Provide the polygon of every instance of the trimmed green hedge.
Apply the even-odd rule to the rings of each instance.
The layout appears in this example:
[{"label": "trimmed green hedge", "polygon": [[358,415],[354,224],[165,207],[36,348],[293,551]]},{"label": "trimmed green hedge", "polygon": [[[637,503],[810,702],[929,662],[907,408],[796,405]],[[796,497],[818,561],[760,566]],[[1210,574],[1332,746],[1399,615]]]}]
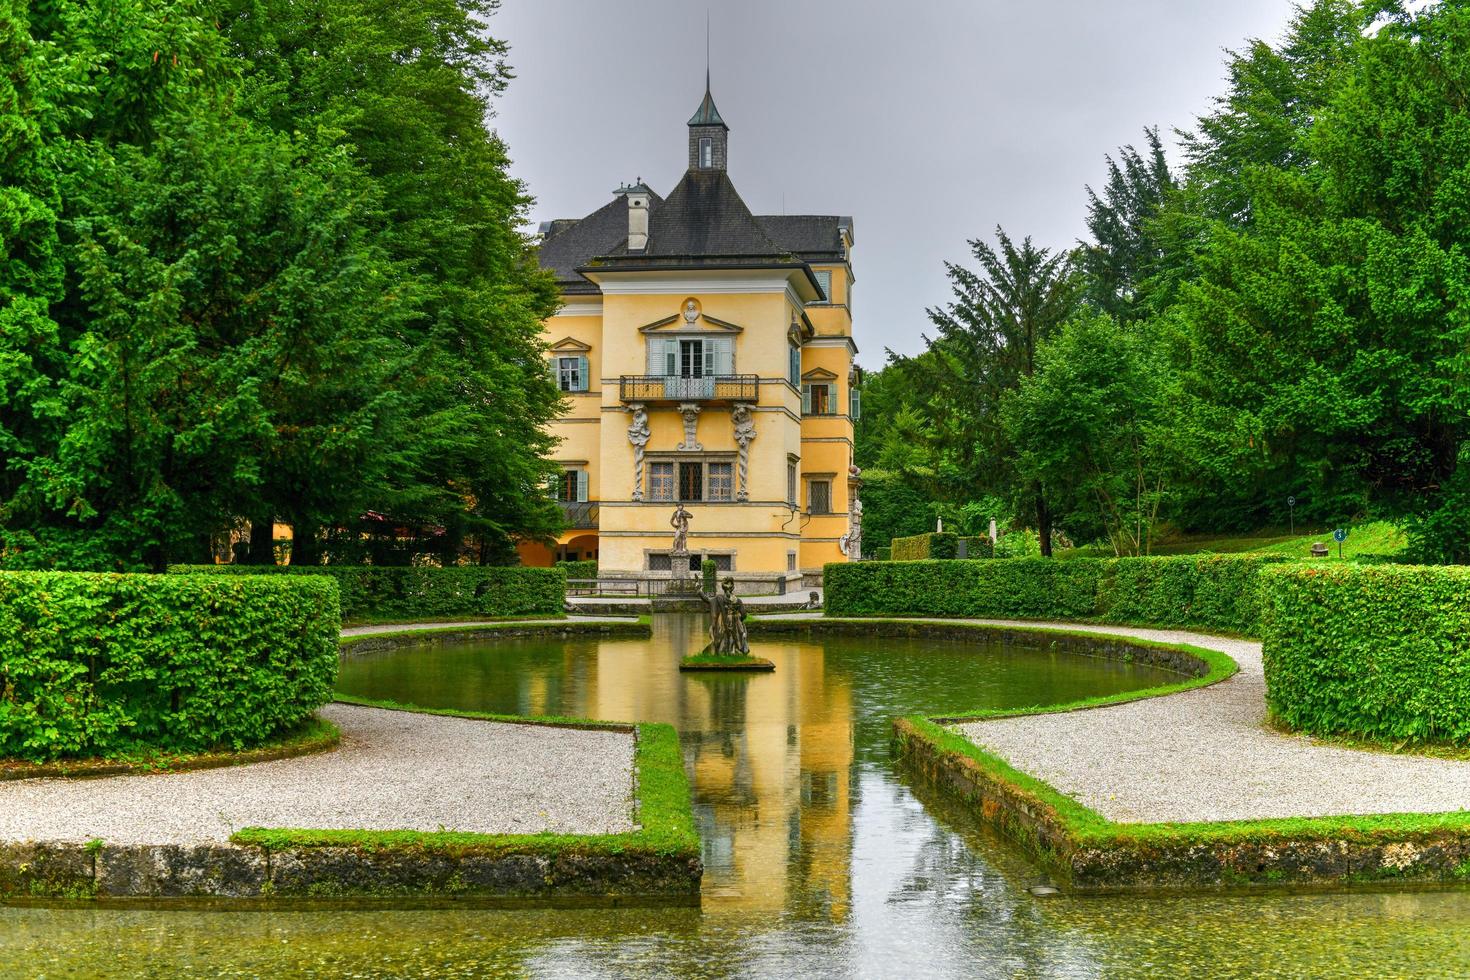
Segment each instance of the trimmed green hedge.
[{"label": "trimmed green hedge", "polygon": [[894,615],[1035,619],[1091,619],[1174,628],[1188,627],[1245,634],[1258,633],[1261,589],[1257,573],[1266,566],[1288,560],[1280,555],[1190,556],[1109,559],[1000,559],[969,561],[880,562],[828,565],[825,574],[825,604],[828,615]]},{"label": "trimmed green hedge", "polygon": [[954,559],[957,554],[959,536],[948,532],[941,533],[932,532],[916,536],[893,539],[891,545],[892,561],[908,561]]},{"label": "trimmed green hedge", "polygon": [[188,753],[220,748],[242,751],[303,720],[331,698],[337,671],[340,621],[337,585],[325,577],[284,579],[186,575],[164,576],[0,571],[0,755],[40,762],[65,757],[112,756],[156,750]]},{"label": "trimmed green hedge", "polygon": [[1293,729],[1325,735],[1348,734],[1395,740],[1470,741],[1470,568],[1330,565],[1311,563],[1272,570],[1264,577],[1263,645],[1268,706],[1273,716]]},{"label": "trimmed green hedge", "polygon": [[[994,558],[994,546],[990,539],[987,535],[959,538],[959,544],[966,552],[965,557],[970,560]],[[958,557],[958,550],[955,556]]]},{"label": "trimmed green hedge", "polygon": [[596,579],[598,575],[598,562],[594,560],[582,560],[578,561],[560,561],[555,563],[555,567],[564,571],[567,579],[572,580],[585,580]]},{"label": "trimmed green hedge", "polygon": [[893,561],[891,545],[890,547],[880,547],[876,549],[874,560],[879,561]]},{"label": "trimmed green hedge", "polygon": [[207,566],[172,566],[169,573],[204,573],[220,575],[305,575],[328,576],[338,581],[343,619],[348,622],[432,619],[459,617],[560,616],[564,608],[567,573],[561,568],[481,566],[428,567],[424,566],[279,566],[215,565]]}]

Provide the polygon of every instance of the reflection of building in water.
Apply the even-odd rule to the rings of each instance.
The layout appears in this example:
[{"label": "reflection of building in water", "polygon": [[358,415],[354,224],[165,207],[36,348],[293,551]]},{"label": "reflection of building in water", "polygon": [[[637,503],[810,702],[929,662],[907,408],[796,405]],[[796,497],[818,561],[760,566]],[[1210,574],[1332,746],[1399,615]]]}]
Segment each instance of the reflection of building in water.
[{"label": "reflection of building in water", "polygon": [[675,669],[678,651],[695,649],[705,641],[701,620],[694,617],[659,618],[655,642],[602,643],[597,668],[588,678],[587,714],[594,717],[659,721],[676,725],[691,774],[697,821],[704,844],[706,899],[725,907],[768,911],[798,909],[844,918],[848,912],[851,835],[850,795],[853,763],[852,690],[844,677],[827,674],[820,645],[758,643],[757,654],[777,663],[774,674],[741,677],[680,675]]}]

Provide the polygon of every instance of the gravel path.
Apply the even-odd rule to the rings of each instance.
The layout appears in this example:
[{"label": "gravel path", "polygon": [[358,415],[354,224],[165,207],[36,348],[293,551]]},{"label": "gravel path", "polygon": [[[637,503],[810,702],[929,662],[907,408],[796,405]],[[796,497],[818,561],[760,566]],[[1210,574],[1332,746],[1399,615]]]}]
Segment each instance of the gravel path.
[{"label": "gravel path", "polygon": [[340,727],[343,741],[336,751],[286,760],[195,772],[72,780],[48,779],[0,782],[0,841],[78,841],[100,838],[109,843],[170,844],[221,842],[248,825],[270,828],[452,830],[491,833],[614,833],[632,830],[633,734],[508,724],[333,704],[319,712]]},{"label": "gravel path", "polygon": [[1184,632],[1054,623],[1005,623],[1085,630],[1190,644],[1222,651],[1240,663],[1241,672],[1227,681],[1194,691],[1093,710],[967,723],[955,728],[980,746],[1115,822],[1173,822],[1411,812],[1448,812],[1470,808],[1470,762],[1344,749],[1316,743],[1308,737],[1282,735],[1265,728],[1265,688],[1259,643]]}]

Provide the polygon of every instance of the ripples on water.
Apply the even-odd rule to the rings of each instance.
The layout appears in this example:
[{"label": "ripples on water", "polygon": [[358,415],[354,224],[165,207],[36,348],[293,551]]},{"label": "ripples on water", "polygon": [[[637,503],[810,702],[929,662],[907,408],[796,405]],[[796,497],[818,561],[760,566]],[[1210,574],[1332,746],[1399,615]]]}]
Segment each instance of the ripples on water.
[{"label": "ripples on water", "polygon": [[505,641],[401,651],[346,660],[340,686],[351,693],[446,707],[673,723],[680,731],[707,865],[702,909],[321,911],[134,910],[59,908],[0,908],[0,976],[399,976],[403,977],[649,975],[710,976],[1345,976],[1470,974],[1470,895],[1460,892],[1229,895],[1034,899],[1025,890],[1040,874],[1025,858],[953,805],[896,773],[888,755],[888,721],[897,714],[1053,703],[1150,685],[1163,675],[1150,669],[1058,654],[925,640],[869,638],[757,642],[755,652],[778,663],[776,674],[745,677],[679,675],[677,658],[704,642],[700,619],[669,617],[650,640]]}]

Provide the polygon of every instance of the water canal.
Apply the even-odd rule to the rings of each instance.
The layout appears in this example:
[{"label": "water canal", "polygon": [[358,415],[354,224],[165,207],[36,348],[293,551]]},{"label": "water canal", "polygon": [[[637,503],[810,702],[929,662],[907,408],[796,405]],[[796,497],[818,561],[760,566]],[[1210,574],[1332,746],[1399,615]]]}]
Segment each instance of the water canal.
[{"label": "water canal", "polygon": [[1047,651],[981,647],[952,641],[845,637],[753,642],[753,653],[777,662],[775,674],[747,677],[679,675],[677,659],[704,641],[698,617],[659,618],[653,639],[515,640],[409,649],[347,659],[339,687],[354,694],[444,707],[671,723],[680,731],[707,863],[702,909],[546,910],[159,910],[68,907],[0,909],[0,976],[479,976],[483,975],[904,976],[1452,975],[1470,973],[1470,893],[1448,891],[1035,899],[1028,892],[1038,870],[1006,843],[895,770],[888,753],[888,722],[894,715],[1061,702],[1151,685],[1165,676],[1151,669]]}]

